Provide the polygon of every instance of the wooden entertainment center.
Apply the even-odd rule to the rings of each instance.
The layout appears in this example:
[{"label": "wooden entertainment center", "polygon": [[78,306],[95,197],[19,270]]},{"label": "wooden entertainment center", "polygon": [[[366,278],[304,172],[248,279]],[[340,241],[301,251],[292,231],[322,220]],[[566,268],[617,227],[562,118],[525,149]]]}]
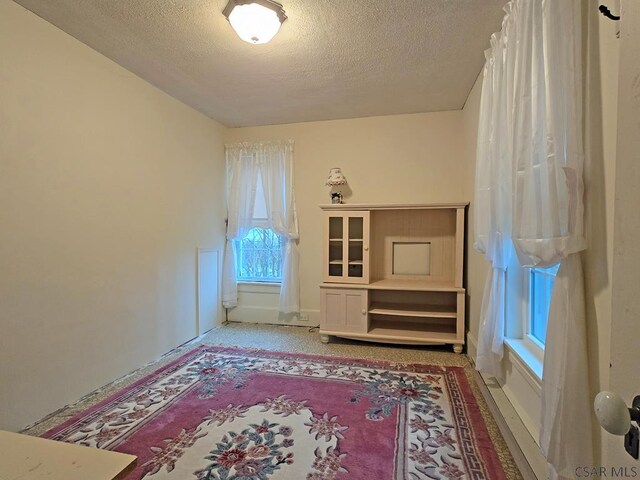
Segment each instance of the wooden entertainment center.
[{"label": "wooden entertainment center", "polygon": [[422,345],[437,344],[451,344],[455,353],[461,353],[465,339],[465,292],[463,281],[465,211],[468,203],[450,204],[342,204],[320,205],[323,212],[323,282],[320,286],[321,298],[321,315],[320,328],[321,340],[327,344],[330,335],[355,339],[389,343]]}]

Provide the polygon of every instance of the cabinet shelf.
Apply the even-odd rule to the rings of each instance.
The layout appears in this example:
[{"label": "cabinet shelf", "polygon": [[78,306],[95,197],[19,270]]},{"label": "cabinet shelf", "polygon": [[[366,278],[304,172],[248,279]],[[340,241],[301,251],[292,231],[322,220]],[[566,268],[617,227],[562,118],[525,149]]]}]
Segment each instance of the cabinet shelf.
[{"label": "cabinet shelf", "polygon": [[[365,288],[369,290],[417,291],[430,292],[454,292],[458,293],[466,291],[461,287],[457,287],[451,284],[438,283],[434,282],[411,280],[386,279],[374,281],[366,285],[354,285],[346,284],[340,285],[344,288]],[[335,284],[325,282],[320,286],[335,286]]]},{"label": "cabinet shelf", "polygon": [[341,265],[343,264],[343,260],[330,260],[329,263],[331,265]]},{"label": "cabinet shelf", "polygon": [[343,240],[342,238],[331,238],[330,237],[329,242],[337,242],[335,243],[340,242],[340,244]]},{"label": "cabinet shelf", "polygon": [[411,304],[389,303],[374,303],[369,310],[370,314],[393,316],[429,318],[451,318],[455,319],[457,315],[455,306],[451,305],[429,305]]},{"label": "cabinet shelf", "polygon": [[372,338],[385,339],[404,339],[420,340],[426,342],[439,342],[443,343],[456,341],[456,328],[454,324],[450,325],[429,325],[427,329],[423,324],[408,321],[378,320],[372,322],[370,328],[366,334]]},{"label": "cabinet shelf", "polygon": [[420,280],[385,279],[380,279],[369,284],[369,288],[383,290],[395,290],[418,291],[430,291],[453,292],[463,292],[464,288],[455,286],[454,284],[442,283]]}]

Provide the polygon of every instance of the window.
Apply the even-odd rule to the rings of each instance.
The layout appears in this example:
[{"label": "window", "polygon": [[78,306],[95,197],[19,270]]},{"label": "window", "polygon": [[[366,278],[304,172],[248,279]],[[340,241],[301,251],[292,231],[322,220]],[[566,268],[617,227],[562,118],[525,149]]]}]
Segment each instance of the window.
[{"label": "window", "polygon": [[543,346],[545,342],[552,289],[559,266],[559,264],[546,268],[535,268],[527,269],[529,273],[529,309],[527,333],[535,341],[539,343]]},{"label": "window", "polygon": [[281,282],[282,278],[282,245],[281,237],[269,229],[254,227],[249,231],[245,237],[236,243],[236,256],[237,280],[248,282]]},{"label": "window", "polygon": [[542,375],[544,352],[549,310],[552,290],[559,265],[546,268],[524,268],[519,265],[517,258],[514,254],[507,269],[505,342],[510,348],[530,369],[540,379]]},{"label": "window", "polygon": [[239,282],[264,282],[281,283],[282,279],[283,247],[284,243],[279,235],[267,227],[267,216],[266,199],[263,187],[261,174],[259,173],[257,179],[253,217],[253,228],[240,240],[236,241],[236,277]]}]

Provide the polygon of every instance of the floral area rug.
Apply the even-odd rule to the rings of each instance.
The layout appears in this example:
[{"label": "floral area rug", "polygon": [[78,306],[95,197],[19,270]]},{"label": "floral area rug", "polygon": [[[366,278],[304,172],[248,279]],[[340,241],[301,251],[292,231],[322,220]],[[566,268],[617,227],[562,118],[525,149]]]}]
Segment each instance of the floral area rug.
[{"label": "floral area rug", "polygon": [[305,480],[504,479],[505,475],[462,367],[410,365],[230,348],[203,346],[192,351],[43,435],[51,439],[132,454],[138,457],[137,465],[125,478],[129,480],[260,480],[275,479]]}]

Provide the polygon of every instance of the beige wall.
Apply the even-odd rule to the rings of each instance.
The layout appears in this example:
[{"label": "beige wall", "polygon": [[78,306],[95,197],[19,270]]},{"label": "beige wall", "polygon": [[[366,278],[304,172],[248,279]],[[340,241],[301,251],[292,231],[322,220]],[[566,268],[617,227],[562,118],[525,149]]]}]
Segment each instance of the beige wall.
[{"label": "beige wall", "polygon": [[[619,41],[616,37],[617,22],[612,22],[598,12],[598,2],[591,1],[583,11],[585,16],[583,24],[586,34],[585,45],[585,148],[585,202],[588,249],[582,254],[585,277],[585,292],[588,335],[590,380],[592,396],[609,385],[609,371],[612,303],[613,231],[614,188],[616,164],[617,106],[619,55]],[[606,459],[606,445],[602,441],[604,433],[594,421],[597,463]]]},{"label": "beige wall", "polygon": [[319,286],[322,271],[321,212],[317,205],[329,203],[329,188],[324,185],[330,167],[341,167],[348,181],[352,194],[346,198],[346,203],[364,203],[457,202],[470,200],[463,184],[468,173],[465,159],[461,111],[445,112],[377,117],[271,126],[228,129],[225,138],[227,142],[287,139],[295,140],[294,174],[300,233],[301,308],[311,315],[310,323],[317,324],[319,304]]},{"label": "beige wall", "polygon": [[0,303],[0,429],[18,429],[69,402],[155,358],[196,335],[195,286],[196,247],[222,247],[224,208],[222,127],[170,97],[9,0],[0,0]]},{"label": "beige wall", "polygon": [[481,71],[467,99],[462,112],[463,116],[464,140],[466,168],[467,172],[464,178],[465,186],[465,195],[471,202],[469,209],[468,222],[467,255],[466,259],[467,265],[467,308],[468,352],[474,357],[479,325],[479,320],[485,281],[489,266],[484,256],[473,248],[474,236],[474,202],[476,155],[476,147],[481,93],[483,80]]},{"label": "beige wall", "polygon": [[[617,148],[613,250],[612,300],[610,389],[621,394],[629,406],[634,396],[640,395],[640,352],[637,328],[640,324],[640,297],[638,290],[640,279],[640,216],[637,208],[640,204],[640,166],[639,162],[640,142],[640,58],[637,53],[640,42],[640,3],[635,0],[622,0],[620,54]],[[606,434],[608,442],[608,464],[616,465],[638,466],[638,461],[626,454],[623,447],[623,438]]]}]

